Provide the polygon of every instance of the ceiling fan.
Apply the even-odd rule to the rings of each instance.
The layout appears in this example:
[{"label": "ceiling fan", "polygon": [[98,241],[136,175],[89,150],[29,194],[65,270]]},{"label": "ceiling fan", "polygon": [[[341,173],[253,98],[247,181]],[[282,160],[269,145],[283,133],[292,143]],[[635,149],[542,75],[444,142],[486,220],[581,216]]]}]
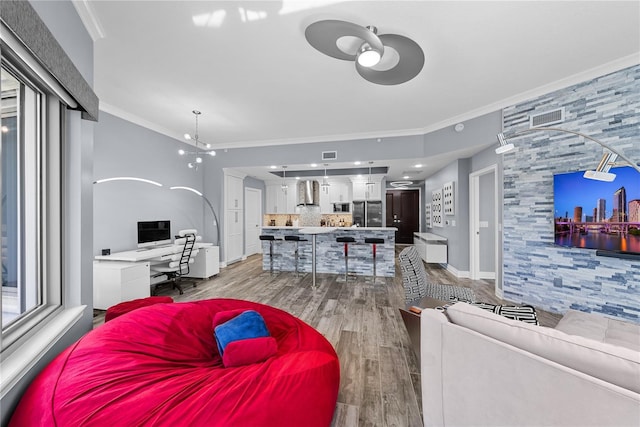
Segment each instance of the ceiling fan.
[{"label": "ceiling fan", "polygon": [[[337,20],[322,20],[309,25],[305,31],[305,36],[308,42],[315,48],[326,55],[343,60],[355,61],[356,69],[360,76],[372,83],[384,85],[395,85],[407,82],[419,74],[424,64],[424,53],[416,42],[406,37],[395,34],[387,34],[377,35],[377,28],[372,26],[365,27],[349,22]],[[347,52],[338,45],[338,40],[344,37],[353,37],[362,40],[356,53]],[[378,69],[372,68],[384,61],[386,52],[394,50],[398,55],[397,64],[387,69]]]}]

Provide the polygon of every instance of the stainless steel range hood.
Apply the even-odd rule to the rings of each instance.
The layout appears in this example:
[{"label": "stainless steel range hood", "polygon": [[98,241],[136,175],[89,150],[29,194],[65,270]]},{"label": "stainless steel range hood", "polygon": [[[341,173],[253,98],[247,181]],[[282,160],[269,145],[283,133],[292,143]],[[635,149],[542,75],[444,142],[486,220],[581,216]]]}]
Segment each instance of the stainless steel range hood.
[{"label": "stainless steel range hood", "polygon": [[314,180],[304,180],[297,183],[298,201],[298,206],[303,205],[319,205],[319,185],[318,181]]}]

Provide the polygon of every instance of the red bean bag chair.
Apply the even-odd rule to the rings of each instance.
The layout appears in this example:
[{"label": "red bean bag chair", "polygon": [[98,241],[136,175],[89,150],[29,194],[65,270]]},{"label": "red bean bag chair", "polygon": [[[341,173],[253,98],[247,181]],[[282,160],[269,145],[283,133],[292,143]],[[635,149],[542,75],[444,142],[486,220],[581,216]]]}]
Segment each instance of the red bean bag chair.
[{"label": "red bean bag chair", "polygon": [[[9,426],[192,426],[329,426],[333,417],[339,386],[339,361],[331,344],[320,334],[304,322],[281,310],[261,304],[231,299],[213,299],[193,302],[154,305],[137,309],[119,317],[90,332],[54,359],[39,375],[25,393],[12,417]],[[277,353],[262,362],[235,367],[224,367],[214,339],[212,321],[216,313],[237,309],[255,310],[261,315],[271,335],[277,341]]]},{"label": "red bean bag chair", "polygon": [[173,298],[166,296],[153,296],[149,297],[127,301],[120,303],[108,308],[106,312],[104,321],[107,322],[136,309],[160,303],[173,303]]}]

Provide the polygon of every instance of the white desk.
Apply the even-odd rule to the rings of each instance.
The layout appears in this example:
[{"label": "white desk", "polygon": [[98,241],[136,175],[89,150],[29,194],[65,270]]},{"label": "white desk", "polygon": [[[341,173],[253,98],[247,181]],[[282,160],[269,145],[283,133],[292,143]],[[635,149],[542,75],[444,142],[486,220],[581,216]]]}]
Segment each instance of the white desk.
[{"label": "white desk", "polygon": [[[182,252],[184,245],[171,245],[162,247],[149,248],[113,253],[109,255],[103,255],[95,256],[95,260],[104,261],[117,261],[130,262],[153,261],[164,261],[170,258],[171,255]],[[210,243],[195,243],[194,249],[204,248],[214,246]]]},{"label": "white desk", "polygon": [[[120,302],[150,296],[151,286],[151,276],[150,265],[156,262],[168,261],[174,254],[182,253],[184,245],[171,245],[141,250],[133,250],[103,255],[95,256],[93,268],[94,308],[105,309]],[[189,277],[207,278],[219,272],[219,256],[218,247],[210,243],[196,243],[193,249],[202,249],[195,258],[194,262],[190,267]]]}]

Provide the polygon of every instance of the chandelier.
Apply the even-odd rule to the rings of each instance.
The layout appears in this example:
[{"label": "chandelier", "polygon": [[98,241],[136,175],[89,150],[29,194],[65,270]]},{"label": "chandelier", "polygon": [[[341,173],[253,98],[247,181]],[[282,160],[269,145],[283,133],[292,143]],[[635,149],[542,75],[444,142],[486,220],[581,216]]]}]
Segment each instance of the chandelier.
[{"label": "chandelier", "polygon": [[[215,156],[216,154],[215,150],[211,150],[211,145],[203,142],[199,140],[198,129],[198,116],[202,113],[196,109],[191,112],[195,115],[195,133],[193,137],[188,133],[184,133],[184,138],[189,141],[194,141],[195,151],[186,151],[181,148],[178,152],[180,156],[191,156],[193,159],[186,164],[189,168],[197,170],[199,163],[200,165],[203,161],[202,155],[206,155]],[[200,150],[200,146],[204,147],[204,149]]]}]

